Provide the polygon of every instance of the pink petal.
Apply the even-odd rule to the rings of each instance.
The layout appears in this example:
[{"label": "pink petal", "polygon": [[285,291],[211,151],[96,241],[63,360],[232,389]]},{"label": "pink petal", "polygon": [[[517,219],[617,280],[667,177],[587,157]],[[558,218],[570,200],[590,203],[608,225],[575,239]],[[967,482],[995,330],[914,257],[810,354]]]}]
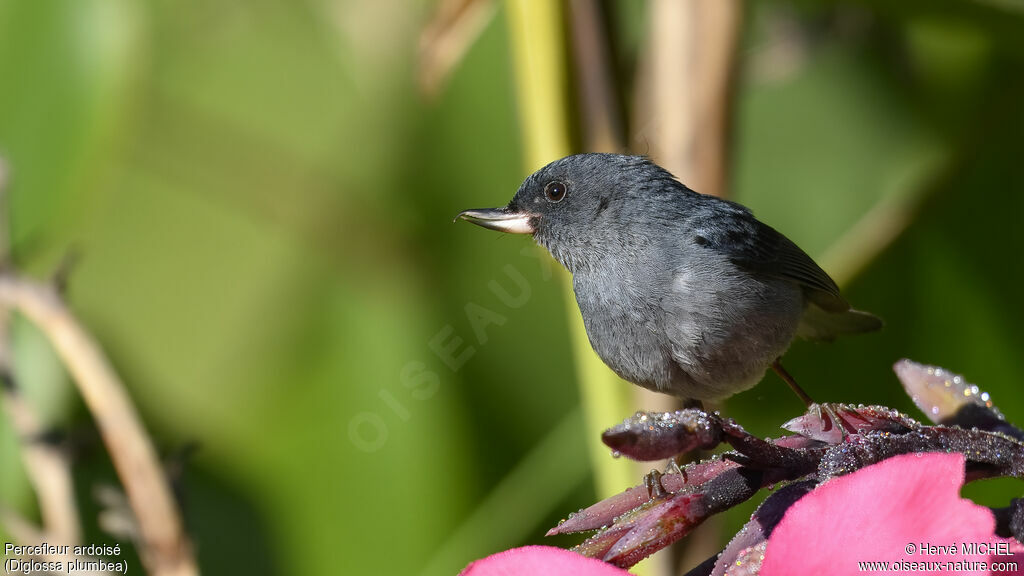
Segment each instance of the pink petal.
[{"label": "pink petal", "polygon": [[585,557],[575,552],[559,548],[544,546],[527,546],[501,552],[471,563],[461,572],[460,576],[563,576],[571,575],[592,576],[630,576],[628,572],[596,559]]},{"label": "pink petal", "polygon": [[[825,483],[794,504],[770,536],[761,572],[762,576],[787,576],[862,573],[858,562],[922,562],[991,561],[987,554],[962,554],[961,545],[966,542],[984,543],[1003,540],[994,537],[995,519],[988,509],[961,498],[959,492],[964,480],[964,457],[960,454],[909,454],[895,457]],[[919,566],[907,569],[906,574],[988,574],[988,570],[948,569],[921,570]],[[933,550],[928,554],[922,546],[956,546],[955,552]],[[1013,556],[1000,559],[1013,561]]]}]

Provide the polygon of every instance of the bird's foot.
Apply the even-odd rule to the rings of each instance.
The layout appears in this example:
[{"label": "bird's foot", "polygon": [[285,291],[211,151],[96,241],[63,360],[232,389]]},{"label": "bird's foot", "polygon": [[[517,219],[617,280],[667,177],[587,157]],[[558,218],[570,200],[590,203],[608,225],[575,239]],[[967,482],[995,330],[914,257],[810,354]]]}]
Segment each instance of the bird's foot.
[{"label": "bird's foot", "polygon": [[845,440],[848,435],[857,433],[857,428],[846,418],[840,413],[843,409],[842,405],[831,403],[816,404],[819,411],[819,416],[825,424],[825,430],[829,430],[830,426],[838,429],[841,434],[841,440]]},{"label": "bird's foot", "polygon": [[665,489],[661,481],[663,474],[656,469],[652,469],[644,478],[644,483],[647,488],[649,499],[659,498],[669,494],[669,491]]},{"label": "bird's foot", "polygon": [[850,434],[856,434],[858,430],[854,423],[843,415],[846,411],[843,405],[832,403],[811,403],[805,415],[792,420],[783,426],[786,429],[810,438],[832,444],[837,444],[845,441]]}]

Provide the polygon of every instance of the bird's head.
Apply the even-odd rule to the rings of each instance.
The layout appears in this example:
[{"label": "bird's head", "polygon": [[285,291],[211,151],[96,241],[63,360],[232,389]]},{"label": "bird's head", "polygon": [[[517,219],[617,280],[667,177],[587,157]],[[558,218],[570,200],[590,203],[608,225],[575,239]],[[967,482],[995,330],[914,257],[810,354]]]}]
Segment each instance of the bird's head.
[{"label": "bird's head", "polygon": [[652,211],[656,211],[661,196],[666,190],[677,191],[681,186],[670,174],[644,157],[594,153],[569,156],[551,163],[526,178],[509,204],[501,208],[467,210],[456,216],[480,226],[509,233],[530,234],[571,271],[582,265],[593,264],[612,244],[623,241],[623,235],[637,228]]}]

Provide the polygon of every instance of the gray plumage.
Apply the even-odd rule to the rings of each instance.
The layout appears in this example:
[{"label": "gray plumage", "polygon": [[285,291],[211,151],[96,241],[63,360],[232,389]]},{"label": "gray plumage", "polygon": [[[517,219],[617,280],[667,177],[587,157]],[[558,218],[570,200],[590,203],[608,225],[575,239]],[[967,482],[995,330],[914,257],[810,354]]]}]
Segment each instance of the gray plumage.
[{"label": "gray plumage", "polygon": [[851,309],[830,277],[803,251],[777,231],[755,219],[747,207],[692,191],[644,157],[585,153],[557,160],[528,177],[504,209],[467,211],[459,216],[486,227],[512,232],[528,232],[572,273],[574,290],[590,342],[603,361],[625,380],[657,391],[700,400],[721,399],[757,384],[768,366],[785,352],[796,335],[826,341],[843,334],[877,330],[882,321],[869,314]]}]

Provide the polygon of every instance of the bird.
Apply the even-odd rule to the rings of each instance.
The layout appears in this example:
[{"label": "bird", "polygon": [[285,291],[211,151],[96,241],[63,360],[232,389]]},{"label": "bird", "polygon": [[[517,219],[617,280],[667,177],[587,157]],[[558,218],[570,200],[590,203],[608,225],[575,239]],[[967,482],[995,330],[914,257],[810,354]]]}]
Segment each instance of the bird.
[{"label": "bird", "polygon": [[883,322],[873,314],[853,309],[830,276],[790,239],[754,217],[752,211],[737,203],[693,191],[647,157],[602,153],[571,155],[548,164],[525,179],[510,202],[502,208],[464,210],[455,217],[489,229],[516,234],[529,234],[571,273],[573,289],[590,344],[605,364],[626,381],[691,402],[718,401],[755,386],[772,367],[810,408],[814,403],[778,361],[796,338],[829,341],[839,336],[880,330]]}]

